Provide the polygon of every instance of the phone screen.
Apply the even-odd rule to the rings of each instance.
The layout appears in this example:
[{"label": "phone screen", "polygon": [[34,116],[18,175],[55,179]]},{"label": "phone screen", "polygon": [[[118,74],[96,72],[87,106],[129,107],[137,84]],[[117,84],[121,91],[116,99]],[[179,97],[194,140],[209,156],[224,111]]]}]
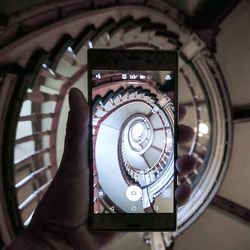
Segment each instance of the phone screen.
[{"label": "phone screen", "polygon": [[174,127],[175,107],[174,103],[175,93],[175,78],[174,71],[168,70],[135,70],[113,70],[91,69],[92,126],[93,192],[93,214],[114,213],[174,213],[174,174],[175,154]]}]

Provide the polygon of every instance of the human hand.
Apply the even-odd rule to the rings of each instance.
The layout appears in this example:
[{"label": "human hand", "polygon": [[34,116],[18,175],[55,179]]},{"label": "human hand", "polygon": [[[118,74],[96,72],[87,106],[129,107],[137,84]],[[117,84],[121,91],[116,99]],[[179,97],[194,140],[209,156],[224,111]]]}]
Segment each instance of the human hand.
[{"label": "human hand", "polygon": [[[24,241],[20,242],[20,240],[13,243],[8,249],[29,249],[24,242],[30,240],[35,244],[35,248],[31,246],[30,249],[59,249],[61,250],[74,249],[95,250],[103,247],[118,235],[112,232],[98,233],[89,231],[87,226],[89,195],[89,179],[88,156],[88,131],[89,109],[88,105],[82,93],[78,89],[74,88],[70,90],[69,97],[70,110],[69,112],[66,132],[64,150],[62,160],[60,166],[56,175],[42,200],[39,204],[34,214],[30,224],[23,234]],[[194,157],[185,155],[178,158],[176,165],[177,169],[180,174],[186,174],[192,171],[196,163]],[[191,192],[191,188],[185,183],[177,187],[175,194],[177,202],[180,205],[186,202]],[[179,125],[179,143],[183,143],[187,142],[193,137],[193,133],[192,129],[184,125]],[[185,109],[180,108],[180,120],[185,116]]]}]

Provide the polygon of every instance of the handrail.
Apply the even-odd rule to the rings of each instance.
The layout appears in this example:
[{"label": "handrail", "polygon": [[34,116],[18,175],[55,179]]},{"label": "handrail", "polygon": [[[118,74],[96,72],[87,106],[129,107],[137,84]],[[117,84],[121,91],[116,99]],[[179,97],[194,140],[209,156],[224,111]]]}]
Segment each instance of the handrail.
[{"label": "handrail", "polygon": [[[14,74],[5,74],[1,82],[0,83],[1,88],[0,95],[0,132],[4,131],[5,123],[6,116],[8,115],[8,107],[14,90],[16,79],[17,81],[18,76]],[[3,182],[0,181],[0,225],[1,237],[3,241],[5,244],[9,244],[14,236],[15,233],[12,226],[9,216],[5,216],[8,214],[8,206],[5,199],[5,191],[4,187]],[[3,165],[4,167],[3,157],[4,155],[2,151],[0,151],[0,178],[2,181],[3,177]],[[0,133],[0,145],[3,145],[3,133]]]},{"label": "handrail", "polygon": [[[5,121],[4,122],[4,127],[2,131],[6,131],[3,135],[3,144],[5,145],[2,150],[4,156],[2,160],[3,168],[2,172],[4,176],[3,181],[5,197],[8,209],[7,213],[12,222],[16,226],[13,229],[15,233],[21,232],[23,229],[23,224],[19,212],[17,205],[17,198],[14,185],[13,187],[14,179],[14,174],[13,176],[14,168],[14,153],[15,137],[18,119],[21,109],[26,93],[27,89],[31,87],[32,83],[25,78],[25,73],[23,72],[17,79],[17,83],[14,88],[12,94],[9,104],[7,108],[8,109]],[[24,163],[28,160],[31,160],[27,158],[17,162],[17,167],[18,166]],[[21,81],[25,79],[25,81]]]}]

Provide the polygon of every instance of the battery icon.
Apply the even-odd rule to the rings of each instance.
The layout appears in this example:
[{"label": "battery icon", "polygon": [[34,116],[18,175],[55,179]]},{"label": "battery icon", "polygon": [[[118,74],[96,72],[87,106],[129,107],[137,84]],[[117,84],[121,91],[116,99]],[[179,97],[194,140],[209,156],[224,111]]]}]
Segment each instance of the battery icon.
[{"label": "battery icon", "polygon": [[127,75],[126,74],[122,74],[122,79],[127,79]]}]

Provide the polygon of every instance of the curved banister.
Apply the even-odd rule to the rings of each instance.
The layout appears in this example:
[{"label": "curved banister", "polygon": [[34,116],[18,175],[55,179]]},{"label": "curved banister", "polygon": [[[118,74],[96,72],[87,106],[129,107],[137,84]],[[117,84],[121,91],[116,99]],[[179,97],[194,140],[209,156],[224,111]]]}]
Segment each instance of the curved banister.
[{"label": "curved banister", "polygon": [[5,145],[2,150],[4,156],[2,160],[4,168],[3,167],[2,172],[4,177],[3,180],[5,197],[8,209],[8,215],[14,223],[17,226],[13,228],[17,234],[23,230],[23,224],[18,210],[16,193],[12,183],[14,183],[14,149],[13,145],[15,145],[15,136],[18,119],[24,99],[26,94],[27,88],[31,87],[28,81],[21,84],[17,84],[13,90],[13,91],[8,108],[7,115],[5,120],[4,127],[2,131],[4,131],[2,145]]},{"label": "curved banister", "polygon": [[[0,137],[0,147],[2,150],[3,146],[3,134],[6,118],[8,112],[8,108],[10,100],[14,90],[15,84],[17,80],[18,76],[13,74],[9,74],[3,73],[1,78],[0,85],[0,132],[1,130]],[[5,244],[9,244],[14,236],[15,234],[10,217],[5,215],[8,215],[8,207],[6,203],[6,200],[4,186],[2,181],[1,180],[0,182],[0,220],[1,238]],[[4,164],[3,159],[4,155],[1,149],[0,151],[0,179],[2,180],[3,178],[3,168]]]}]

